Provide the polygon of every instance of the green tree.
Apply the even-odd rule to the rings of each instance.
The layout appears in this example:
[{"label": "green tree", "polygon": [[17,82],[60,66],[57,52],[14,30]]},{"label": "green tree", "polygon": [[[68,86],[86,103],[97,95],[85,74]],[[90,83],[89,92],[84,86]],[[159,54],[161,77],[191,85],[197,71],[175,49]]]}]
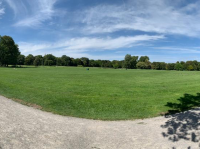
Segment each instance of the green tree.
[{"label": "green tree", "polygon": [[77,62],[76,59],[72,58],[71,61],[72,59],[72,66],[77,66]]},{"label": "green tree", "polygon": [[89,65],[89,59],[86,57],[82,57],[81,60],[84,67],[90,66]]},{"label": "green tree", "polygon": [[125,57],[124,62],[124,67],[127,69],[136,69],[136,67],[138,60],[138,56],[132,56],[129,54],[128,53]]},{"label": "green tree", "polygon": [[72,65],[72,59],[69,57],[65,55],[64,54],[61,58],[62,64],[62,66],[68,66]]},{"label": "green tree", "polygon": [[124,59],[124,68],[129,69],[131,68],[131,58],[132,58],[130,54],[127,54]]},{"label": "green tree", "polygon": [[98,67],[96,65],[96,61],[92,59],[90,60],[89,61],[89,66],[92,67]]},{"label": "green tree", "polygon": [[115,69],[119,68],[119,61],[115,60],[113,60],[112,63],[113,68]]},{"label": "green tree", "polygon": [[57,58],[56,61],[56,65],[58,66],[62,66],[62,59],[61,58]]},{"label": "green tree", "polygon": [[25,56],[20,54],[17,59],[17,64],[20,65],[24,65],[25,61]]},{"label": "green tree", "polygon": [[138,60],[138,56],[132,56],[131,59],[130,64],[131,62],[131,69],[136,69],[136,67]]},{"label": "green tree", "polygon": [[198,62],[197,65],[197,70],[200,71],[200,62]]},{"label": "green tree", "polygon": [[166,70],[167,66],[168,65],[164,62],[153,62],[152,65],[152,69],[161,70]]},{"label": "green tree", "polygon": [[139,62],[146,62],[148,60],[149,61],[150,60],[148,56],[141,56],[139,60]]},{"label": "green tree", "polygon": [[35,65],[33,66],[39,66],[41,64],[40,59],[39,57],[36,57],[33,64]]},{"label": "green tree", "polygon": [[102,65],[102,61],[100,60],[96,60],[95,63],[96,68],[97,67],[101,67]]},{"label": "green tree", "polygon": [[103,67],[112,68],[112,64],[111,61],[107,60],[102,60],[101,63],[102,61],[101,65],[102,63],[101,67]]},{"label": "green tree", "polygon": [[169,70],[174,70],[175,69],[175,65],[177,64],[174,63],[169,63],[166,65],[166,69]]},{"label": "green tree", "polygon": [[83,64],[80,58],[76,58],[75,61],[75,62],[77,66],[79,65],[83,65]]},{"label": "green tree", "polygon": [[[190,70],[191,71],[191,70],[197,70],[197,66],[196,65],[198,65],[198,62],[197,61],[187,61],[185,64],[184,67],[185,70]],[[190,69],[191,67],[192,66],[193,69]],[[190,65],[192,65],[190,66]]]},{"label": "green tree", "polygon": [[15,44],[14,39],[13,41],[12,37],[8,36],[0,36],[0,61],[1,65],[7,66],[10,65],[16,65],[17,63],[17,59],[20,54],[19,49],[17,44]]},{"label": "green tree", "polygon": [[145,62],[138,62],[136,66],[138,69],[151,69],[151,62],[147,59],[146,58]]},{"label": "green tree", "polygon": [[195,69],[194,68],[192,65],[189,65],[187,68],[187,70],[191,71]]},{"label": "green tree", "polygon": [[25,65],[33,65],[33,63],[35,59],[35,57],[31,54],[29,54],[25,59]]},{"label": "green tree", "polygon": [[118,68],[123,68],[124,60],[120,60],[122,61],[118,61]]},{"label": "green tree", "polygon": [[38,55],[34,57],[36,58],[35,59],[33,64],[36,66],[40,66],[45,64],[43,64],[44,62],[44,60],[42,55]]},{"label": "green tree", "polygon": [[146,69],[146,65],[145,62],[138,62],[136,66],[138,69]]},{"label": "green tree", "polygon": [[44,66],[45,65],[46,66],[50,66],[54,65],[54,64],[53,60],[45,60]]},{"label": "green tree", "polygon": [[180,63],[178,62],[176,63],[174,68],[176,69],[174,70],[183,70],[183,65]]},{"label": "green tree", "polygon": [[49,66],[56,65],[56,57],[55,56],[51,54],[48,54],[44,56],[44,65]]}]

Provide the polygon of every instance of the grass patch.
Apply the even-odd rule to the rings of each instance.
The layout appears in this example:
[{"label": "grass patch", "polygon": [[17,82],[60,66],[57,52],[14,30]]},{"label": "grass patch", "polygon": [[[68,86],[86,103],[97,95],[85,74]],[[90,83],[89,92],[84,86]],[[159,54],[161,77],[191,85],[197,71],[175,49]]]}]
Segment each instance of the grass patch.
[{"label": "grass patch", "polygon": [[88,72],[86,68],[64,67],[39,67],[37,68],[0,68],[0,94],[12,99],[19,99],[31,105],[36,105],[43,108],[43,110],[52,112],[58,114],[79,117],[92,119],[111,120],[139,119],[152,117],[160,115],[160,113],[166,113],[171,107],[164,106],[169,102],[176,103],[178,99],[186,93],[195,95],[200,89],[200,72],[195,71],[191,72],[187,71],[167,71],[145,70],[130,70],[91,68]]}]

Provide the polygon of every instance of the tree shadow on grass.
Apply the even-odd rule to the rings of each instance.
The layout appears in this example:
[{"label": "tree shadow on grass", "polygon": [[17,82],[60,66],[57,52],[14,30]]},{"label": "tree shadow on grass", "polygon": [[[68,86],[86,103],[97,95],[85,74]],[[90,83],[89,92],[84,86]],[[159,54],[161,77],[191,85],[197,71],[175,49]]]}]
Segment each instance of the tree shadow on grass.
[{"label": "tree shadow on grass", "polygon": [[1,65],[1,68],[16,69],[20,69],[29,68],[37,68],[39,67],[31,66],[20,66],[22,67],[18,66],[14,66],[2,67]]},{"label": "tree shadow on grass", "polygon": [[161,134],[165,137],[169,139],[170,141],[175,142],[176,142],[182,139],[185,140],[190,141],[195,143],[199,143],[200,141],[200,108],[196,108],[199,107],[200,107],[200,93],[197,93],[197,95],[185,94],[183,95],[185,96],[178,99],[178,103],[167,103],[166,107],[170,107],[171,110],[169,110],[167,115],[165,117],[169,119],[165,122],[165,124],[160,126],[165,129],[167,130]]}]

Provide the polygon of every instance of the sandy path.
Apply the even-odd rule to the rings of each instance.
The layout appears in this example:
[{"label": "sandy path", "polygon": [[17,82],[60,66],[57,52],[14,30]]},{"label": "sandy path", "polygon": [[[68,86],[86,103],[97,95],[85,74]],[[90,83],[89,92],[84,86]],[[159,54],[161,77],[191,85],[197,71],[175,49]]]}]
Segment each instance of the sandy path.
[{"label": "sandy path", "polygon": [[193,111],[189,111],[185,113],[179,114],[169,118],[159,117],[150,119],[131,121],[119,121],[113,122],[97,121],[91,120],[60,116],[34,109],[17,103],[4,97],[0,96],[0,149],[180,149],[185,149],[189,147],[192,149],[198,148],[199,144],[199,133],[198,129],[199,125],[199,110]]}]

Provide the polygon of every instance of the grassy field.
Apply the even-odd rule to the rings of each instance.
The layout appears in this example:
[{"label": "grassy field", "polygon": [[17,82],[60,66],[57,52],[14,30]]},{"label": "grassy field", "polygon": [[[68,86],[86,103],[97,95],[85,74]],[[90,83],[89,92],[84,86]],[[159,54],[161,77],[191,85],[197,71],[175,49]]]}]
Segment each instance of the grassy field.
[{"label": "grassy field", "polygon": [[43,110],[52,112],[58,114],[92,119],[113,120],[135,119],[152,117],[160,115],[161,112],[166,112],[169,108],[165,106],[167,102],[175,102],[186,93],[195,95],[196,93],[200,92],[200,72],[178,71],[167,71],[145,70],[129,70],[92,68],[88,71],[84,68],[62,67],[40,67],[38,68],[0,68],[0,94],[13,99],[19,99],[28,103],[35,104],[41,106]]}]

